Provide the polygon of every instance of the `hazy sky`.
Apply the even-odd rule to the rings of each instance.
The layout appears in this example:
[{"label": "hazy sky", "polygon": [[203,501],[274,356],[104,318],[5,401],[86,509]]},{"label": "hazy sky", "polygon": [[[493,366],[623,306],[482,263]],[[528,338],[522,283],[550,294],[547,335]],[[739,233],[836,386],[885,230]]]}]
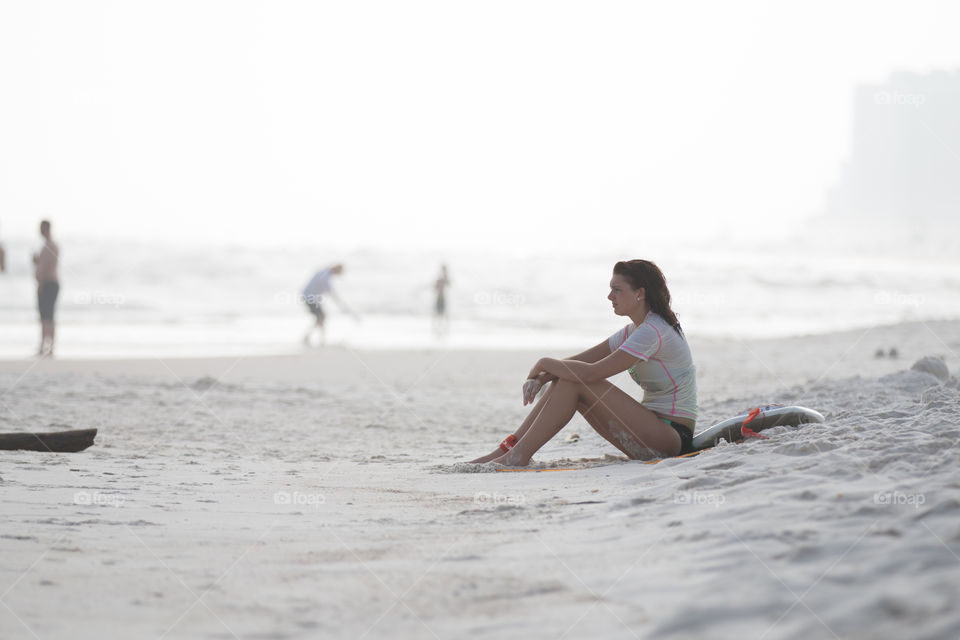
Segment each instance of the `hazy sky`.
[{"label": "hazy sky", "polygon": [[407,2],[173,1],[47,2],[0,0],[0,237],[33,235],[39,218],[49,216],[61,236],[108,235],[204,241],[228,236],[243,241],[385,246],[556,247],[625,247],[723,228],[734,236],[792,225],[818,209],[849,148],[853,86],[885,80],[891,71],[960,68],[959,4],[947,2],[523,2]]}]

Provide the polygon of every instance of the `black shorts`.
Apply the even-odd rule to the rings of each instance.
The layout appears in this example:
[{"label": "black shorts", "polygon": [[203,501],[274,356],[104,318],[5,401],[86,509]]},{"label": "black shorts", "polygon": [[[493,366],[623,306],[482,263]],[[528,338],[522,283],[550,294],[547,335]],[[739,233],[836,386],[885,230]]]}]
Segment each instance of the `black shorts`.
[{"label": "black shorts", "polygon": [[677,432],[680,437],[681,443],[681,452],[677,455],[682,455],[693,452],[695,450],[693,446],[693,433],[691,429],[686,426],[673,421],[666,421]]},{"label": "black shorts", "polygon": [[59,291],[59,283],[55,281],[48,281],[41,284],[38,288],[38,305],[41,321],[54,321],[54,316],[55,304]]},{"label": "black shorts", "polygon": [[325,317],[325,314],[320,303],[319,299],[307,296],[304,301],[310,311],[318,320],[323,321]]}]

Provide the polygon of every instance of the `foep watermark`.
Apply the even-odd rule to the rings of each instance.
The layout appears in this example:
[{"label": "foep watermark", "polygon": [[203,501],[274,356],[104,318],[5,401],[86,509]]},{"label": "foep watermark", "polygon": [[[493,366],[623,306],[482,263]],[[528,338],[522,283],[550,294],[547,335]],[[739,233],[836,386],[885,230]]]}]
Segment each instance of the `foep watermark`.
[{"label": "foep watermark", "polygon": [[273,499],[275,505],[290,506],[313,507],[319,510],[319,506],[325,503],[326,499],[324,495],[319,493],[308,493],[296,491],[291,492],[287,491],[281,491],[274,493]]},{"label": "foep watermark", "polygon": [[118,493],[113,493],[94,491],[80,491],[74,493],[73,502],[75,505],[86,506],[109,506],[119,508],[124,503],[124,496]]},{"label": "foep watermark", "polygon": [[874,94],[873,98],[875,104],[880,105],[907,106],[911,106],[918,108],[926,102],[926,95],[921,93],[905,93],[895,90],[893,91],[879,91]]}]

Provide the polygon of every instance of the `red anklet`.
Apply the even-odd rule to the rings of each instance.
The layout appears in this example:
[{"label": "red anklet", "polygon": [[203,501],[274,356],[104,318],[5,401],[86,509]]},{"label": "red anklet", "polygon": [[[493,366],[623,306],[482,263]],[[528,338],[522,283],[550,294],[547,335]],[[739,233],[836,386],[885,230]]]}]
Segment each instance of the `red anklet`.
[{"label": "red anklet", "polygon": [[517,438],[514,434],[510,434],[499,445],[501,449],[505,452],[507,452],[515,446],[517,442]]}]

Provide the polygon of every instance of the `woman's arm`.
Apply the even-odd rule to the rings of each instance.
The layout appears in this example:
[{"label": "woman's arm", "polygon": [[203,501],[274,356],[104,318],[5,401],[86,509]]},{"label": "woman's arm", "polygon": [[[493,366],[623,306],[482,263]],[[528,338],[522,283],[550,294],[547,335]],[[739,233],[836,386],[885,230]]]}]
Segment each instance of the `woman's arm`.
[{"label": "woman's arm", "polygon": [[573,360],[588,363],[595,363],[612,354],[607,340],[604,341],[586,350],[579,354],[566,358],[566,360]]},{"label": "woman's arm", "polygon": [[[576,355],[563,359],[566,361],[578,361],[582,363],[596,363],[611,354],[608,342],[606,340]],[[531,377],[539,382],[541,386],[557,380],[558,376],[542,371],[534,377],[531,371]]]},{"label": "woman's arm", "polygon": [[551,358],[541,358],[531,371],[530,377],[546,374],[562,380],[571,380],[588,384],[609,378],[633,366],[639,359],[634,355],[620,349],[595,362],[591,363],[572,359],[562,360]]}]

